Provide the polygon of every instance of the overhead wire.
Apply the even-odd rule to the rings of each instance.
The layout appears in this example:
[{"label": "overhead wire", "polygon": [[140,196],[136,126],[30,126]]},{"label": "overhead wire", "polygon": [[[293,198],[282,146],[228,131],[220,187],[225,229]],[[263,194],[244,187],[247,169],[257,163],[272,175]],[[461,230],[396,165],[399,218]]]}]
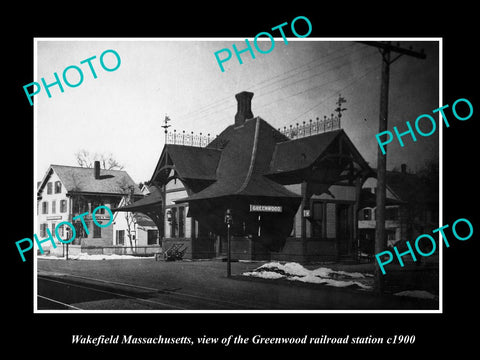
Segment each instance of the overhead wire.
[{"label": "overhead wire", "polygon": [[[340,64],[332,68],[325,69],[306,78],[299,79],[292,82],[284,85],[280,87],[277,87],[267,92],[259,94],[259,98],[270,94],[276,91],[283,90],[293,85],[306,81],[310,81],[313,77],[326,74],[333,71],[338,71],[343,67],[351,63],[347,61],[346,63]],[[344,78],[336,78],[303,90],[295,93],[291,93],[284,97],[279,99],[276,99],[268,103],[256,106],[256,110],[261,109],[273,104],[293,97],[310,91],[318,89],[336,82],[345,81]],[[199,116],[198,119],[202,119],[206,117],[229,109],[227,108],[218,108],[216,111],[206,114]],[[362,58],[362,60],[377,54],[375,52],[371,52]]]},{"label": "overhead wire", "polygon": [[[351,44],[335,50],[332,52],[297,67],[262,81],[247,89],[251,91],[256,90],[262,89],[275,84],[279,82],[284,81],[298,74],[296,74],[299,70],[314,63],[322,60],[328,56],[330,57],[333,55],[346,49],[352,48]],[[183,114],[178,115],[178,118],[183,118],[187,117],[192,114],[198,115],[204,112],[208,112],[207,113],[215,108],[218,110],[218,107],[231,102],[232,100],[231,96],[228,96],[215,101],[202,107],[190,112]],[[328,59],[322,63],[318,64],[318,66],[324,65],[343,57],[350,56],[358,49],[354,49],[354,50],[346,54],[342,54],[333,58]],[[300,74],[306,72],[312,68],[308,68],[299,72]],[[370,48],[364,44],[361,49],[366,48]],[[293,72],[295,73],[286,77],[284,76]],[[270,83],[263,86],[258,87],[266,83]],[[280,79],[274,80],[279,77],[284,77]],[[218,112],[216,110],[214,113]],[[230,104],[228,105],[230,108]]]},{"label": "overhead wire", "polygon": [[[302,82],[309,81],[313,78],[317,76],[323,75],[333,71],[337,71],[345,66],[350,65],[350,61],[347,60],[345,63],[337,64],[336,66],[324,69],[316,73],[310,75],[304,78],[298,79],[294,81],[284,85],[276,87],[266,92],[259,94],[258,97],[260,98],[276,91],[283,90],[291,86]],[[217,113],[230,109],[230,104],[226,107],[220,106],[207,113],[195,117],[199,120]],[[334,82],[341,81],[338,78],[333,80],[329,81],[305,90],[299,93],[304,93],[304,92],[319,88]],[[374,52],[369,52],[359,60],[363,60],[374,55]],[[278,99],[266,104],[262,105],[256,108],[262,108],[272,103],[278,102],[283,99]]]},{"label": "overhead wire", "polygon": [[[307,63],[294,68],[265,80],[262,81],[253,86],[254,87],[247,90],[254,90],[258,86],[267,82],[274,80],[274,79],[297,70],[318,61],[322,60],[324,57],[329,56],[337,52],[342,51],[348,48],[352,48],[350,44],[349,46],[345,46],[341,48],[337,49],[330,53],[313,60]],[[204,106],[196,109],[196,110],[189,112],[185,114],[181,114],[177,117],[183,117],[187,116],[191,114],[198,114],[199,112],[208,111],[209,108],[219,104],[231,101],[231,95],[226,97],[222,98]],[[369,47],[366,44],[365,47]]]},{"label": "overhead wire", "polygon": [[[334,68],[325,69],[317,73],[310,74],[308,77],[296,80],[280,88],[277,88],[265,93],[260,94],[259,97],[267,95],[275,91],[281,90],[287,87],[291,86],[300,82],[310,80],[315,77],[334,71],[336,71],[340,69],[345,66],[350,65],[350,64],[349,60],[347,62],[339,64],[333,67]],[[334,79],[334,80],[324,83],[309,89],[315,89],[331,83],[338,81]],[[373,53],[375,52],[370,52],[370,54],[366,54],[368,55],[362,57],[362,61],[377,54]],[[302,93],[309,90],[308,88],[307,90],[300,92]],[[276,100],[272,102],[276,102],[280,100]]]},{"label": "overhead wire", "polygon": [[368,68],[370,69],[361,75],[362,76],[357,77],[352,81],[347,84],[347,85],[340,89],[336,92],[328,96],[321,101],[297,116],[293,119],[292,118],[291,122],[294,122],[322,104],[324,103],[331,98],[338,95],[338,93],[344,92],[345,90],[354,85],[360,80],[379,68],[379,65],[378,65]]}]

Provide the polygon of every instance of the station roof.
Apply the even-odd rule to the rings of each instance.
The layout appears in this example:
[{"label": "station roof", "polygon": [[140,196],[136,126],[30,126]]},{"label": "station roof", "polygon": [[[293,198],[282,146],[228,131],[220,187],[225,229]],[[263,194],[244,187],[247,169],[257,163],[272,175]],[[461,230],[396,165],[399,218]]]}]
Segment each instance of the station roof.
[{"label": "station roof", "polygon": [[162,205],[162,199],[161,190],[154,186],[150,186],[149,188],[151,192],[144,197],[128,205],[117,208],[112,209],[112,211],[125,211],[130,212],[141,211],[150,208]]}]

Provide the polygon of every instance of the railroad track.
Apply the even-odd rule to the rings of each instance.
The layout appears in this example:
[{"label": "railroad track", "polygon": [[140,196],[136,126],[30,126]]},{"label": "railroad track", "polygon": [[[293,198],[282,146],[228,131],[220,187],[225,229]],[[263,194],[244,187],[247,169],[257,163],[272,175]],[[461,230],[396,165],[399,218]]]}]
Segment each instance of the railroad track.
[{"label": "railroad track", "polygon": [[108,302],[114,311],[122,307],[122,310],[167,310],[174,311],[197,310],[261,310],[254,302],[242,303],[196,294],[189,293],[175,289],[160,289],[88,277],[69,275],[64,276],[39,274],[37,296],[42,305],[39,310],[55,309],[80,310],[93,310],[98,301],[103,302],[102,311]]}]

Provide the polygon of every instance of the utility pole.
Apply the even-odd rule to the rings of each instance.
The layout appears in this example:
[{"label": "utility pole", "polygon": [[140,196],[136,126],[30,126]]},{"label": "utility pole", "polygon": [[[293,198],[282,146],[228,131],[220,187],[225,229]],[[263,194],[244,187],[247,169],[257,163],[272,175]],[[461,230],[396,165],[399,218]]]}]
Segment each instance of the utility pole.
[{"label": "utility pole", "polygon": [[[397,42],[396,46],[388,42],[366,41],[359,41],[361,43],[378,48],[382,56],[382,60],[380,102],[379,133],[386,131],[388,123],[388,111],[389,81],[390,65],[396,60],[403,55],[411,56],[422,59],[427,58],[423,51],[417,52],[410,49],[401,48]],[[377,178],[376,201],[376,220],[375,243],[375,253],[377,254],[386,250],[387,244],[387,240],[385,234],[385,216],[386,194],[386,177],[387,149],[385,145],[385,154],[383,154],[380,148],[377,148]],[[384,290],[384,277],[377,262],[375,269],[375,289],[378,294],[383,294]],[[395,57],[391,59],[391,52],[397,53]]]}]

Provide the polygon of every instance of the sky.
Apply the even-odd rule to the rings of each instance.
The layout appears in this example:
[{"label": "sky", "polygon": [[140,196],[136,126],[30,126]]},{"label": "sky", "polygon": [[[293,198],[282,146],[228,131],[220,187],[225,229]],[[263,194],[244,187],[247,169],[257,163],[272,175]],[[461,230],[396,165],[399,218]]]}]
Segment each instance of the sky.
[{"label": "sky", "polygon": [[[55,71],[61,79],[65,68],[74,64],[82,70],[84,78],[78,87],[67,87],[63,81],[64,93],[55,85],[50,87],[51,99],[43,89],[34,99],[36,142],[36,181],[41,180],[50,164],[77,166],[75,154],[82,149],[92,153],[112,154],[137,183],[150,180],[164,145],[164,117],[168,115],[172,130],[216,135],[233,122],[236,111],[235,93],[253,91],[252,112],[275,127],[280,128],[333,113],[340,93],[347,101],[342,116],[342,127],[369,165],[376,168],[380,88],[381,72],[381,56],[378,49],[358,42],[315,38],[288,38],[288,45],[281,38],[275,38],[273,50],[267,54],[260,54],[254,47],[255,59],[247,52],[240,54],[244,64],[239,63],[234,54],[230,60],[224,63],[225,71],[221,71],[213,53],[225,48],[232,50],[232,43],[240,50],[246,47],[245,38],[189,39],[174,38],[166,39],[113,38],[101,39],[37,38],[35,81],[53,83]],[[390,66],[389,129],[397,125],[400,132],[406,130],[406,120],[413,124],[420,114],[431,114],[439,105],[439,41],[415,41],[401,38],[400,46],[419,51],[423,48],[427,56],[424,60],[403,55]],[[430,137],[417,137],[416,143],[404,136],[404,148],[395,141],[388,146],[387,169],[398,168],[405,162],[409,170],[419,170],[427,161],[439,159],[439,132],[438,128]],[[117,70],[108,72],[101,67],[99,59],[103,51],[112,49],[120,55],[121,63]],[[112,68],[117,64],[112,53],[105,53],[105,66]],[[68,70],[67,77],[72,84],[80,81],[75,70]],[[80,61],[96,56],[91,62],[98,78],[93,77],[88,65]],[[271,46],[270,40],[258,42],[261,49],[266,50]]]}]

